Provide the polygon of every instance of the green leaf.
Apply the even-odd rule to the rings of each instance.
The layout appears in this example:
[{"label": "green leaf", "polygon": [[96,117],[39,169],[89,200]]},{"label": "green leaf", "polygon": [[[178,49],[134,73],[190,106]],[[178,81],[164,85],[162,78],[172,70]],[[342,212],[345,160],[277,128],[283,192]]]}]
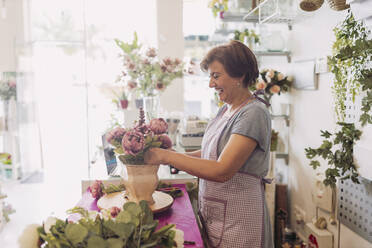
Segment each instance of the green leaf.
[{"label": "green leaf", "polygon": [[90,237],[89,237],[87,245],[88,248],[110,248],[104,239],[98,236],[92,236]]},{"label": "green leaf", "polygon": [[122,211],[117,215],[116,220],[117,222],[128,223],[130,223],[132,219],[132,217],[131,213],[130,213],[126,211]]},{"label": "green leaf", "polygon": [[125,223],[115,222],[111,220],[107,220],[109,221],[104,222],[104,226],[113,232],[117,235],[122,238],[127,239],[131,236],[135,228],[135,226],[131,223]]},{"label": "green leaf", "polygon": [[83,241],[88,234],[88,229],[81,225],[82,224],[69,223],[66,227],[65,232],[67,239],[73,243],[75,245]]},{"label": "green leaf", "polygon": [[314,170],[319,167],[320,167],[320,165],[319,161],[314,161],[314,160],[310,162],[310,167],[311,165]]},{"label": "green leaf", "polygon": [[138,217],[142,211],[141,207],[136,203],[134,202],[126,202],[123,207],[123,209],[127,211],[133,215]]},{"label": "green leaf", "polygon": [[109,248],[120,248],[124,247],[125,243],[124,241],[116,238],[109,238],[111,239],[107,239],[106,243],[107,243]]},{"label": "green leaf", "polygon": [[[142,210],[143,214],[142,219],[142,223],[145,224],[150,224],[154,222],[153,217],[153,213],[148,204],[146,201],[143,200],[139,202],[139,204]],[[157,222],[156,223],[157,225]]]}]

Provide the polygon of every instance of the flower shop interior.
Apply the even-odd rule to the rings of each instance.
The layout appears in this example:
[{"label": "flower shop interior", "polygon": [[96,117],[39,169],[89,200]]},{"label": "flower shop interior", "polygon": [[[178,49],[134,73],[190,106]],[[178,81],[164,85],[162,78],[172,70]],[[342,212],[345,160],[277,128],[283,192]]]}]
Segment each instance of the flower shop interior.
[{"label": "flower shop interior", "polygon": [[[72,0],[58,1],[28,0],[0,0],[0,246],[5,248],[22,247],[176,247],[204,247],[198,209],[198,178],[168,165],[160,165],[157,174],[153,206],[125,203],[123,209],[110,204],[124,203],[123,189],[131,188],[122,181],[130,171],[119,164],[126,160],[114,154],[123,152],[125,134],[119,128],[131,128],[133,124],[159,117],[163,120],[149,124],[151,131],[160,134],[144,142],[182,152],[199,150],[206,126],[222,105],[215,90],[209,87],[209,73],[201,71],[199,63],[211,48],[236,39],[248,46],[256,56],[261,75],[249,91],[263,90],[263,97],[270,102],[271,126],[270,168],[267,177],[274,180],[265,186],[265,197],[269,211],[273,238],[275,247],[372,248],[372,171],[369,158],[372,151],[372,0],[152,0],[122,1]],[[145,191],[146,178],[141,185],[132,187]],[[106,231],[94,231],[98,221]],[[118,147],[116,137],[121,135]]]}]

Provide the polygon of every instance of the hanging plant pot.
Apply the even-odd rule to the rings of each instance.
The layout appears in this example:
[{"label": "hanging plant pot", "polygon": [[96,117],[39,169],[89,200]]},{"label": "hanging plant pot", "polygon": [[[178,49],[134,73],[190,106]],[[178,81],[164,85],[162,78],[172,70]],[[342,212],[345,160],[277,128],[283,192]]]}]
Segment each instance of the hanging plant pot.
[{"label": "hanging plant pot", "polygon": [[331,9],[338,11],[340,11],[350,8],[350,5],[348,4],[346,4],[346,0],[327,0],[329,5]]},{"label": "hanging plant pot", "polygon": [[310,12],[310,11],[314,11],[320,8],[324,2],[324,0],[301,0],[300,5],[300,7],[302,10]]}]

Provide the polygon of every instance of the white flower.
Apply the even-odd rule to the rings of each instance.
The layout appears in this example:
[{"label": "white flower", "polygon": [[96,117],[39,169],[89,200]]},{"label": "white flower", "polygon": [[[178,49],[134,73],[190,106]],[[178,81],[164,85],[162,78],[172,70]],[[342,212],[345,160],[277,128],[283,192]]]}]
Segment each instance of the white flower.
[{"label": "white flower", "polygon": [[266,77],[273,78],[275,74],[275,71],[272,69],[268,70],[268,72],[266,73]]},{"label": "white flower", "polygon": [[184,232],[182,230],[178,229],[173,229],[175,232],[175,236],[174,241],[176,242],[177,248],[182,248],[184,247],[183,243],[184,245]]},{"label": "white flower", "polygon": [[37,231],[37,228],[41,227],[37,224],[31,224],[27,226],[26,226],[21,235],[18,239],[18,243],[20,248],[38,248],[39,235]]},{"label": "white flower", "polygon": [[44,230],[46,233],[50,233],[52,231],[50,230],[53,225],[55,225],[55,224],[57,220],[57,218],[51,216],[49,217],[48,217],[44,223]]},{"label": "white flower", "polygon": [[284,75],[281,73],[280,72],[277,76],[278,80],[280,81],[284,79]]},{"label": "white flower", "polygon": [[269,83],[271,82],[271,76],[270,78],[267,74],[265,77],[265,78],[268,84]]}]

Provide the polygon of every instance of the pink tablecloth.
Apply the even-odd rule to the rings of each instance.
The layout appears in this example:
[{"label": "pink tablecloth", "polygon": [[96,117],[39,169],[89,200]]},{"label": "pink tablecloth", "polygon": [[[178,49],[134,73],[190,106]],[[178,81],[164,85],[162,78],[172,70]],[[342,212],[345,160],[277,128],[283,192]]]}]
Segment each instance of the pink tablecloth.
[{"label": "pink tablecloth", "polygon": [[[159,220],[159,228],[165,225],[170,224],[176,224],[176,228],[182,230],[184,233],[184,241],[192,241],[196,243],[193,245],[185,245],[185,247],[202,248],[203,244],[198,225],[190,202],[189,197],[184,184],[176,184],[172,186],[175,186],[181,188],[184,194],[182,197],[175,198],[174,202],[171,208],[165,212],[159,213],[155,215],[155,219]],[[87,192],[83,194],[82,198],[77,205],[84,208],[88,210],[99,211],[99,209],[97,206],[97,201],[92,197],[88,190]],[[75,219],[71,215],[69,219]]]}]

